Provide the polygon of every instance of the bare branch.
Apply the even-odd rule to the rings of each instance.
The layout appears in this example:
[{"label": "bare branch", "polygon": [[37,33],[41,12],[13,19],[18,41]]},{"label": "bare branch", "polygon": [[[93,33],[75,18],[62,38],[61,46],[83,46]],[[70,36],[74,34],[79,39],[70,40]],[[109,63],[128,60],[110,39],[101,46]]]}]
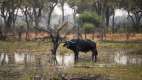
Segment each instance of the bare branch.
[{"label": "bare branch", "polygon": [[129,10],[128,12],[128,17],[126,18],[130,18],[130,20],[134,23],[132,24],[136,24],[134,19],[132,15],[131,16]]},{"label": "bare branch", "polygon": [[57,30],[57,32],[59,32],[65,27],[68,25],[68,22],[63,22],[65,23],[61,24]]}]

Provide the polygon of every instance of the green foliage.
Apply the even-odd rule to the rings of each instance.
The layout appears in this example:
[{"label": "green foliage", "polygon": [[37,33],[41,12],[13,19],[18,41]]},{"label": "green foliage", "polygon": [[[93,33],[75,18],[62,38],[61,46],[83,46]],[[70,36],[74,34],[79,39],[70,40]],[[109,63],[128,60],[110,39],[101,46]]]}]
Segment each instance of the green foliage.
[{"label": "green foliage", "polygon": [[98,13],[95,12],[87,11],[83,11],[85,12],[81,13],[79,18],[81,19],[83,23],[85,22],[89,22],[94,24],[98,24],[98,23],[102,22],[102,17],[96,14]]},{"label": "green foliage", "polygon": [[82,24],[83,22],[82,27],[86,34],[87,33],[88,33],[94,30],[95,26],[98,26],[102,21],[102,17],[98,15],[97,14],[96,12],[86,11],[84,11],[84,12],[80,14],[79,18],[82,22]]},{"label": "green foliage", "polygon": [[95,27],[92,23],[84,23],[82,27],[85,31],[85,32],[89,32],[93,30]]}]

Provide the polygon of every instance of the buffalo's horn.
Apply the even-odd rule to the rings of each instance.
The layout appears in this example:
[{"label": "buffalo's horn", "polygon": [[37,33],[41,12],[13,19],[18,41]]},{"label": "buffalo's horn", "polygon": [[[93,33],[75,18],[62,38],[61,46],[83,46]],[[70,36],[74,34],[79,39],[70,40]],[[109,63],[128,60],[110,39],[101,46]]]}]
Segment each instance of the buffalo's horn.
[{"label": "buffalo's horn", "polygon": [[76,42],[71,41],[67,41],[71,43],[75,43]]}]

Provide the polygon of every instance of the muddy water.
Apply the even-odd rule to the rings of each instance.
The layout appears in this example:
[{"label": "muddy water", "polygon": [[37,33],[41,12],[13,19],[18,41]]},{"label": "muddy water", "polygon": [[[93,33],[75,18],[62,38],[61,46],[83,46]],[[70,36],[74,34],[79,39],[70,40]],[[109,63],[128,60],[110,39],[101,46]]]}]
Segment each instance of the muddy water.
[{"label": "muddy water", "polygon": [[130,64],[134,65],[132,64],[137,65],[142,65],[142,54],[138,54],[134,53],[137,51],[130,49],[103,49],[105,50],[101,49],[104,51],[98,50],[100,51],[99,58],[99,62],[98,60],[99,63],[110,64],[126,65],[132,65]]},{"label": "muddy water", "polygon": [[[40,53],[37,56],[37,52],[36,55],[33,53],[22,52],[18,53],[16,52],[14,53],[0,53],[0,80],[20,80],[17,78],[22,77],[23,74],[24,76],[25,66],[30,65],[30,67],[34,69],[35,67],[47,67],[49,62],[50,62],[49,55]],[[140,54],[131,53],[136,51],[133,50],[131,49],[98,49],[99,54],[98,56],[98,60],[96,64],[100,66],[101,67],[103,67],[103,65],[111,65],[109,64],[118,65],[124,65],[128,66],[133,65],[142,65],[142,55]],[[72,52],[71,54],[61,55],[59,54],[56,56],[57,60],[59,66],[67,68],[75,66],[74,65],[74,55]],[[82,62],[91,61],[91,52],[86,53],[88,54],[82,53],[80,53],[79,58],[79,62]],[[12,65],[10,64],[20,65],[24,65],[24,67],[14,67],[8,66],[8,65]],[[100,80],[100,79],[101,78],[101,80],[107,80],[107,79],[100,77],[97,78]],[[43,70],[39,68],[40,71],[42,71]],[[7,65],[6,66],[3,67],[3,65]],[[26,66],[26,70],[28,70],[27,68]],[[30,72],[29,70],[28,72]],[[85,80],[87,80],[86,78]],[[94,80],[93,78],[92,80]]]},{"label": "muddy water", "polygon": [[[99,49],[98,62],[96,63],[101,64],[112,64],[125,65],[134,64],[138,65],[142,65],[142,55],[138,54],[129,54],[129,51],[125,50],[122,50],[124,49],[118,51],[114,50],[113,51],[111,50],[107,50],[109,49],[101,51]],[[14,57],[14,62],[17,64],[24,64],[25,62],[25,58],[27,62],[35,62],[35,57],[36,55],[24,53],[12,53],[14,54],[13,59]],[[74,55],[73,53],[71,54],[63,55],[59,55],[59,54],[56,56],[58,64],[63,66],[70,67],[68,66],[73,66],[74,64]],[[79,59],[80,62],[87,61],[91,61],[91,53],[87,53],[87,54],[84,53],[80,53],[80,59],[79,57],[80,61]],[[0,56],[0,63],[1,65],[3,60],[5,63],[9,63],[10,60],[8,56],[9,56],[9,55],[5,53],[1,53]],[[46,55],[39,55],[41,58],[43,63],[47,63],[48,61],[48,57],[50,56]]]}]

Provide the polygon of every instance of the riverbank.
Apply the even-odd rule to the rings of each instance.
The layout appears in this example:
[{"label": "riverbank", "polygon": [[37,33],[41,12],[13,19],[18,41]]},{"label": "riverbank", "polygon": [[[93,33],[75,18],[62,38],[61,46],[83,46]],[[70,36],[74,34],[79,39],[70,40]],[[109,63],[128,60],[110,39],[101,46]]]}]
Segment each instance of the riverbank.
[{"label": "riverbank", "polygon": [[[6,50],[10,52],[29,50],[32,52],[32,51],[35,52],[46,52],[50,50],[52,45],[51,44],[50,42],[34,41],[0,41],[0,50],[1,52]],[[118,48],[118,49],[121,48],[133,49],[137,49],[137,51],[138,51],[142,50],[142,42],[140,41],[98,41],[96,42],[97,46],[98,49],[105,48],[115,48],[113,49]],[[64,44],[61,44],[59,48],[61,52],[62,53],[66,53],[71,51],[67,49],[62,46]]]},{"label": "riverbank", "polygon": [[32,52],[32,51],[35,52],[44,52],[48,51],[49,47],[50,47],[50,43],[43,42],[31,41],[0,41],[0,50],[1,52],[4,51],[14,52],[19,51],[27,51],[28,50]]},{"label": "riverbank", "polygon": [[[1,55],[1,59],[2,61],[4,53],[2,51],[8,50],[9,52],[22,51],[26,51],[28,50],[32,52],[20,53],[13,53],[13,55],[11,55],[16,57],[7,57],[15,60],[14,64],[12,64],[12,66],[8,66],[11,64],[6,64],[0,66],[0,79],[3,80],[8,80],[12,78],[14,78],[11,80],[31,80],[31,79],[36,73],[36,61],[41,60],[41,68],[43,71],[43,75],[52,80],[103,80],[141,80],[142,78],[142,67],[141,63],[142,59],[141,55],[142,49],[142,43],[140,42],[133,42],[103,41],[97,41],[97,46],[99,54],[97,63],[92,62],[91,59],[91,52],[88,52],[88,54],[82,53],[80,53],[79,57],[79,61],[78,63],[74,65],[73,62],[73,54],[71,57],[70,55],[66,56],[65,54],[69,53],[73,53],[72,51],[62,46],[64,44],[61,44],[58,50],[58,55],[60,51],[61,56],[57,56],[57,61],[58,59],[61,63],[58,69],[58,65],[49,65],[48,62],[48,55],[44,54],[40,55],[33,55],[36,53],[45,52],[43,53],[48,53],[51,48],[51,43],[34,41],[20,41],[22,42],[16,41],[0,41],[0,49],[2,53]],[[6,54],[5,52],[6,56],[10,56],[7,52]],[[17,77],[17,73],[18,75],[20,77]]]},{"label": "riverbank", "polygon": [[[84,66],[80,67],[82,66],[78,67],[74,67],[66,70],[63,72],[67,75],[69,75],[68,78],[69,76],[72,77],[70,76],[77,78],[81,78],[79,79],[83,78],[87,78],[89,79],[85,79],[88,80],[92,77],[98,76],[96,79],[107,80],[141,80],[142,78],[142,67],[140,66],[135,66],[137,65],[133,66],[135,65],[129,66],[118,66],[114,65],[116,66],[104,67],[89,67],[91,68],[87,67],[82,67]],[[90,79],[91,80],[95,80],[95,77],[94,79]]]}]

